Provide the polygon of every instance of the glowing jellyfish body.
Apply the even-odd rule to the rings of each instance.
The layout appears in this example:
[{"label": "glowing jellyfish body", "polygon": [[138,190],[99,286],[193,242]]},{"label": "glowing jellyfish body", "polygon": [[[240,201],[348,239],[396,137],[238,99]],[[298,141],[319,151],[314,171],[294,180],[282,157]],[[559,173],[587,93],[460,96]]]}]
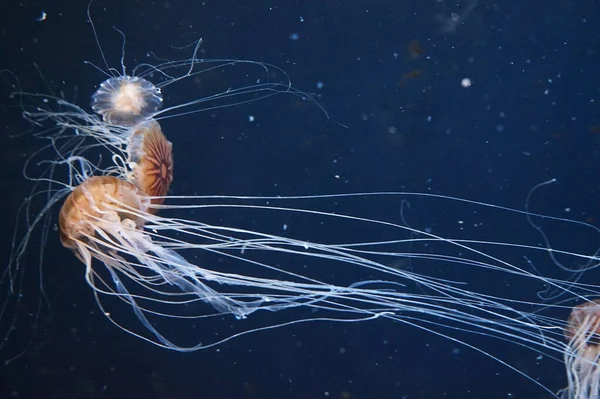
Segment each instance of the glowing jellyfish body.
[{"label": "glowing jellyfish body", "polygon": [[161,90],[149,81],[143,78],[124,75],[110,78],[101,83],[99,88],[92,96],[91,108],[100,115],[106,123],[121,126],[133,126],[150,118],[162,107],[163,100]]},{"label": "glowing jellyfish body", "polygon": [[597,299],[574,307],[569,317],[568,324],[565,331],[565,337],[568,343],[564,358],[568,380],[568,386],[563,392],[566,399],[597,399],[600,395],[600,300]]},{"label": "glowing jellyfish body", "polygon": [[136,214],[147,210],[149,203],[143,199],[142,194],[133,184],[119,179],[113,176],[95,176],[90,178],[77,187],[66,199],[61,209],[59,217],[59,229],[61,241],[64,246],[74,250],[80,259],[89,257],[81,246],[84,243],[93,241],[98,237],[109,231],[113,236],[123,236],[120,231],[124,228],[122,224],[126,224],[129,228],[140,229],[145,221]]}]

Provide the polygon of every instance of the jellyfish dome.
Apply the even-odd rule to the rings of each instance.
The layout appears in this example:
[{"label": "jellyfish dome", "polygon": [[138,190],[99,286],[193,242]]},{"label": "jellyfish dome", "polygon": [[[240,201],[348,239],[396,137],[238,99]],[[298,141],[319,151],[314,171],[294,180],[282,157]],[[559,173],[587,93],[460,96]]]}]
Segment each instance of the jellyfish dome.
[{"label": "jellyfish dome", "polygon": [[143,224],[145,219],[138,217],[138,212],[147,210],[148,202],[136,187],[131,183],[112,176],[93,176],[77,187],[66,199],[59,216],[59,229],[61,242],[66,247],[72,249],[80,259],[89,259],[90,255],[86,246],[90,244],[97,243],[107,234],[117,237],[122,236],[122,229],[139,229]]},{"label": "jellyfish dome", "polygon": [[564,357],[568,380],[568,386],[563,392],[562,397],[568,399],[596,399],[600,397],[600,342],[599,338],[600,328],[600,300],[596,299],[574,307],[570,315],[565,333],[565,337],[568,342]]},{"label": "jellyfish dome", "polygon": [[160,204],[164,201],[164,197],[167,193],[173,178],[173,167],[172,144],[168,141],[163,133],[159,123],[154,120],[150,120],[134,127],[131,134],[129,144],[127,148],[128,154],[128,164],[132,171],[129,179],[141,190],[149,196],[155,196],[152,200],[152,204]]},{"label": "jellyfish dome", "polygon": [[123,126],[133,126],[148,119],[162,107],[163,100],[161,90],[149,81],[143,78],[125,75],[110,78],[101,83],[99,88],[92,96],[91,106],[94,111],[102,116],[104,122],[114,125]]}]

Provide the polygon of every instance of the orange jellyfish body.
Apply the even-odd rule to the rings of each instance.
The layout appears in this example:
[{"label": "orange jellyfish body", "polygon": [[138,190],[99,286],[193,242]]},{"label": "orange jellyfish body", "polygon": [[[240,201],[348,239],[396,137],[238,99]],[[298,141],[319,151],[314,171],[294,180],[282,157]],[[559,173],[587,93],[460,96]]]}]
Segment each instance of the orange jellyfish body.
[{"label": "orange jellyfish body", "polygon": [[108,231],[114,231],[114,225],[127,224],[131,228],[139,229],[143,226],[145,221],[141,216],[147,212],[148,202],[142,192],[133,184],[113,176],[95,176],[89,178],[77,187],[66,199],[60,211],[59,218],[59,229],[61,242],[66,247],[74,250],[77,255],[81,255],[78,243],[87,243],[94,240],[97,234]]},{"label": "orange jellyfish body", "polygon": [[[128,161],[132,171],[130,178],[133,183],[143,192],[149,196],[154,197],[161,197],[166,195],[173,179],[173,168],[172,145],[166,138],[161,129],[159,123],[154,120],[150,120],[135,127],[131,136],[128,148],[129,157]],[[153,198],[151,202],[158,205],[164,203],[164,198]]]},{"label": "orange jellyfish body", "polygon": [[584,303],[574,307],[571,312],[565,332],[565,337],[568,342],[584,338],[585,342],[581,342],[581,344],[597,346],[600,342],[599,337],[600,339],[600,299],[595,299],[595,300]]},{"label": "orange jellyfish body", "polygon": [[564,333],[567,343],[564,354],[564,360],[567,374],[568,386],[563,391],[562,397],[570,399],[600,399],[600,367],[599,363],[600,355],[600,298],[579,305],[573,308]]}]

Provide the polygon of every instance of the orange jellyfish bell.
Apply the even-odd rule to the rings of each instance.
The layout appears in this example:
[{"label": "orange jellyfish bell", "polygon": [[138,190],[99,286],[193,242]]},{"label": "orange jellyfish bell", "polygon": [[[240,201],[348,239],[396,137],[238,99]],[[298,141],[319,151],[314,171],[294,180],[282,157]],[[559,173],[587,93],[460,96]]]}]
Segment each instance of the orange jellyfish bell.
[{"label": "orange jellyfish bell", "polygon": [[[149,196],[154,197],[161,197],[166,195],[173,179],[173,168],[172,145],[166,138],[161,129],[159,123],[154,120],[151,120],[134,127],[130,139],[128,146],[128,162],[132,171],[130,177],[131,181],[143,192]],[[164,198],[152,198],[151,203],[160,205],[164,202]]]},{"label": "orange jellyfish bell", "polygon": [[571,399],[599,399],[600,393],[600,299],[595,299],[574,307],[569,317],[565,332],[565,337],[567,341],[564,356],[568,382],[568,386],[562,391],[567,394],[562,396]]},{"label": "orange jellyfish bell", "polygon": [[569,317],[567,327],[565,331],[565,337],[567,342],[580,341],[579,344],[587,346],[593,345],[597,347],[600,343],[600,299],[596,299],[579,305],[578,305],[573,308]]},{"label": "orange jellyfish bell", "polygon": [[77,187],[66,199],[59,213],[59,228],[61,243],[66,247],[72,249],[81,260],[86,257],[84,246],[94,243],[98,244],[107,233],[114,236],[124,229],[141,229],[145,222],[143,215],[147,213],[148,203],[143,193],[133,184],[113,176],[95,176],[89,178]]},{"label": "orange jellyfish bell", "polygon": [[92,96],[92,101],[91,106],[94,111],[101,115],[106,123],[121,126],[133,126],[152,117],[162,106],[163,99],[160,89],[155,86],[149,81],[143,78],[124,75],[108,79],[101,83],[99,88]]}]

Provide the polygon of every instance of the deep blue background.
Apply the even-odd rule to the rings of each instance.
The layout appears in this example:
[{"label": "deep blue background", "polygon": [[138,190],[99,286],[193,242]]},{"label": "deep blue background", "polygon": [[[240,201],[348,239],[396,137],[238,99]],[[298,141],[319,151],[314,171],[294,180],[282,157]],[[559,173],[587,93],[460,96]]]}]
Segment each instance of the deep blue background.
[{"label": "deep blue background", "polygon": [[[126,64],[145,62],[150,51],[162,58],[183,58],[175,49],[203,36],[202,57],[262,60],[284,68],[298,89],[315,93],[332,117],[329,121],[316,107],[289,97],[173,120],[164,128],[174,144],[177,174],[172,193],[277,195],[396,190],[427,191],[522,208],[528,191],[537,183],[556,177],[559,182],[544,191],[532,205],[536,211],[595,223],[600,215],[598,193],[600,102],[600,9],[597,1],[559,2],[507,0],[499,2],[481,0],[454,32],[442,32],[440,20],[465,10],[469,0],[357,1],[105,1],[96,0],[91,11],[110,65],[119,65],[120,37],[111,27],[116,26],[127,35]],[[380,320],[356,325],[304,325],[243,338],[216,349],[184,355],[155,348],[113,328],[98,312],[78,261],[52,236],[47,248],[46,293],[53,309],[40,320],[39,346],[6,367],[0,365],[0,397],[43,398],[417,398],[529,398],[550,396],[532,383],[487,358],[449,342],[413,329]],[[86,2],[3,1],[0,7],[0,68],[12,69],[29,91],[47,92],[43,82],[86,108],[89,96],[105,77],[82,61],[102,63],[86,14]],[[0,189],[6,194],[2,254],[9,254],[14,213],[30,188],[20,175],[23,162],[39,142],[8,137],[24,126],[12,110],[3,108],[0,115],[2,163]],[[537,362],[535,353],[499,343],[475,340],[484,348],[496,345],[510,360],[555,391],[566,384],[559,362]],[[411,42],[419,44],[420,56],[412,57]],[[464,77],[474,81],[468,90],[459,84]],[[587,238],[563,237],[564,245]],[[32,64],[36,62],[46,77],[42,80]],[[35,21],[43,10],[48,14],[44,22]]]}]

